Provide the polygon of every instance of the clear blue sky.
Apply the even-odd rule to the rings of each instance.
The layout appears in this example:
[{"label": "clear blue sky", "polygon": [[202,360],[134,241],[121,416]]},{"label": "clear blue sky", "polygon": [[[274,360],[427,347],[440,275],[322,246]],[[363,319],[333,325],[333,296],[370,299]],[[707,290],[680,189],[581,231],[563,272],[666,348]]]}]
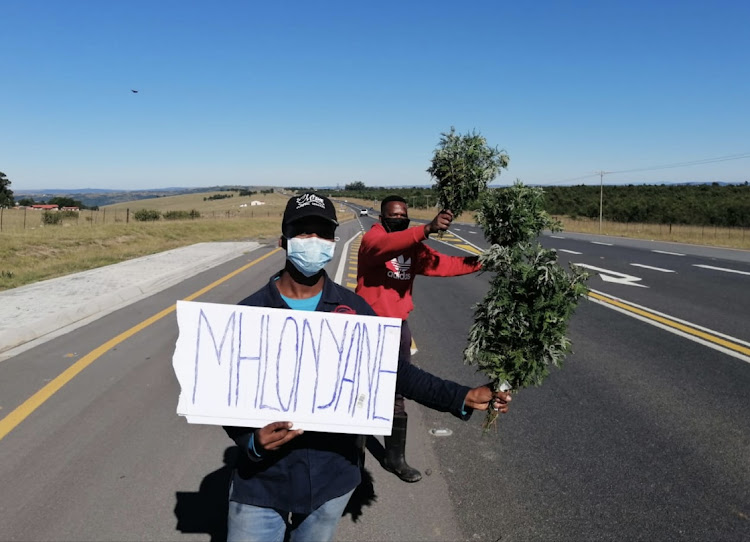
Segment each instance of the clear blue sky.
[{"label": "clear blue sky", "polygon": [[[325,186],[357,181],[376,186],[431,183],[426,170],[441,133],[455,126],[460,133],[476,130],[511,155],[511,164],[497,182],[504,185],[518,178],[529,184],[600,183],[594,171],[648,170],[605,175],[605,184],[629,182],[750,181],[750,1],[512,1],[345,1],[341,2],[134,0],[3,0],[0,6],[3,39],[0,48],[0,167],[16,190],[51,188],[152,188],[224,184],[300,186]],[[743,158],[655,170],[651,167],[731,156]]]}]

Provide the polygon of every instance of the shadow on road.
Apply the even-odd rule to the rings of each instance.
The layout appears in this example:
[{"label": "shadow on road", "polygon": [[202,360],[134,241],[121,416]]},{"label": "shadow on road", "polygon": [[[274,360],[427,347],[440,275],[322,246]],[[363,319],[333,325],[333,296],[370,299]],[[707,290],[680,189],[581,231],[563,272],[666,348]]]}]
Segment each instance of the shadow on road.
[{"label": "shadow on road", "polygon": [[[174,511],[177,521],[176,530],[182,533],[205,533],[209,535],[211,542],[225,542],[227,534],[228,494],[232,471],[238,458],[239,449],[235,446],[225,449],[223,460],[224,466],[210,473],[204,477],[197,492],[176,492],[176,503]],[[374,490],[373,478],[369,471],[362,467],[362,483],[356,488],[342,516],[350,515],[353,522],[357,522],[362,515],[365,507],[371,506],[378,500]],[[367,448],[376,461],[381,461],[384,455],[383,446],[371,435],[367,440]]]},{"label": "shadow on road", "polygon": [[374,490],[373,478],[369,472],[362,466],[361,473],[362,480],[360,484],[355,490],[345,508],[342,517],[350,515],[353,522],[357,522],[362,515],[364,507],[370,506],[378,500]]},{"label": "shadow on road", "polygon": [[[355,490],[351,498],[344,511],[343,516],[350,515],[353,522],[357,522],[362,515],[365,507],[373,505],[377,500],[377,496],[374,489],[373,478],[369,471],[363,466],[361,470],[361,474],[362,480],[360,484]],[[376,461],[381,462],[386,451],[376,438],[368,435],[366,443],[367,450],[372,454]]]},{"label": "shadow on road", "polygon": [[206,533],[210,535],[211,542],[222,542],[226,540],[227,532],[228,494],[231,474],[238,457],[238,449],[235,445],[226,449],[224,453],[224,466],[206,475],[200,485],[198,492],[177,492],[174,512],[177,519],[177,531],[184,533]]},{"label": "shadow on road", "polygon": [[385,449],[381,443],[373,436],[368,436],[366,442],[366,447],[375,460],[382,464],[385,457]]}]

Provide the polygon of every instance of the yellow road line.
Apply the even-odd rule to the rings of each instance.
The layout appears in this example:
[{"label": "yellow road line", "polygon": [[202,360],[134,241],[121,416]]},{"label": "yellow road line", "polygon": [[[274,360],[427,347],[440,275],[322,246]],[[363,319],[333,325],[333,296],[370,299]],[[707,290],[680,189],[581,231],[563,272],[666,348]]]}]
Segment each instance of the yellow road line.
[{"label": "yellow road line", "polygon": [[[176,305],[172,305],[104,343],[84,356],[47,384],[6,416],[0,422],[0,440],[1,440],[54,394],[81,372],[109,350],[171,313],[175,310]],[[188,301],[193,300],[281,250],[277,248],[268,253],[228,274],[184,299]]]},{"label": "yellow road line", "polygon": [[750,357],[750,349],[726,340],[711,334],[687,325],[633,306],[600,294],[593,292],[589,292],[588,296],[601,302],[609,304],[672,328],[721,346],[728,349]]},{"label": "yellow road line", "polygon": [[453,246],[455,246],[464,250],[471,253],[477,254],[481,254],[481,251],[470,245],[466,244],[456,244]]}]

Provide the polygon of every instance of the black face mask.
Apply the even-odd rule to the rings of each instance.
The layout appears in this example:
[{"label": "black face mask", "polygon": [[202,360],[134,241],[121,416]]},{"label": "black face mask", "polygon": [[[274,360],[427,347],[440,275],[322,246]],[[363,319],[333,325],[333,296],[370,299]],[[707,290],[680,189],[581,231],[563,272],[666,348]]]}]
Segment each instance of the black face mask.
[{"label": "black face mask", "polygon": [[388,232],[397,232],[406,230],[408,228],[410,221],[408,218],[383,218],[382,220],[384,228]]}]

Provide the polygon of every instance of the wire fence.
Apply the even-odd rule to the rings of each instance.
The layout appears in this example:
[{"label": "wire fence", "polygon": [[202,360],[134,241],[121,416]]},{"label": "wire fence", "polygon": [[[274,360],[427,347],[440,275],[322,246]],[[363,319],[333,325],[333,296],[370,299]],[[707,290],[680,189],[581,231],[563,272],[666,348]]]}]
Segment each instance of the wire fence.
[{"label": "wire fence", "polygon": [[[84,227],[92,227],[110,224],[118,224],[137,223],[134,212],[129,209],[111,209],[68,211],[49,211],[27,208],[0,208],[0,232],[8,232],[28,230],[47,227],[71,226]],[[180,220],[200,220],[209,219],[214,220],[244,218],[282,218],[283,210],[269,209],[243,208],[238,210],[226,210],[204,211],[189,218],[180,218]],[[171,221],[162,216],[158,221]]]},{"label": "wire fence", "polygon": [[[604,221],[600,232],[598,220],[592,219],[575,219],[560,217],[566,230],[609,235],[666,240],[698,244],[713,244],[738,248],[750,248],[750,227],[723,227],[707,225],[661,224]],[[110,209],[71,211],[45,211],[27,208],[21,209],[8,209],[0,208],[0,233],[9,233],[42,228],[69,227],[94,227],[115,224],[142,223],[135,219],[134,212],[129,209]],[[224,220],[258,218],[272,218],[281,220],[284,211],[280,207],[261,209],[248,207],[239,209],[207,211],[203,211],[197,216],[179,220]],[[339,208],[340,217],[352,209]],[[158,221],[163,222],[172,222],[162,216]],[[55,220],[49,217],[60,217]]]},{"label": "wire fence", "polygon": [[607,221],[602,222],[601,231],[599,227],[599,221],[595,219],[573,219],[562,217],[557,217],[562,221],[564,230],[587,233],[600,233],[607,235],[680,242],[695,244],[706,244],[739,248],[750,248],[750,228],[744,227],[725,227],[706,225],[631,223]]}]

